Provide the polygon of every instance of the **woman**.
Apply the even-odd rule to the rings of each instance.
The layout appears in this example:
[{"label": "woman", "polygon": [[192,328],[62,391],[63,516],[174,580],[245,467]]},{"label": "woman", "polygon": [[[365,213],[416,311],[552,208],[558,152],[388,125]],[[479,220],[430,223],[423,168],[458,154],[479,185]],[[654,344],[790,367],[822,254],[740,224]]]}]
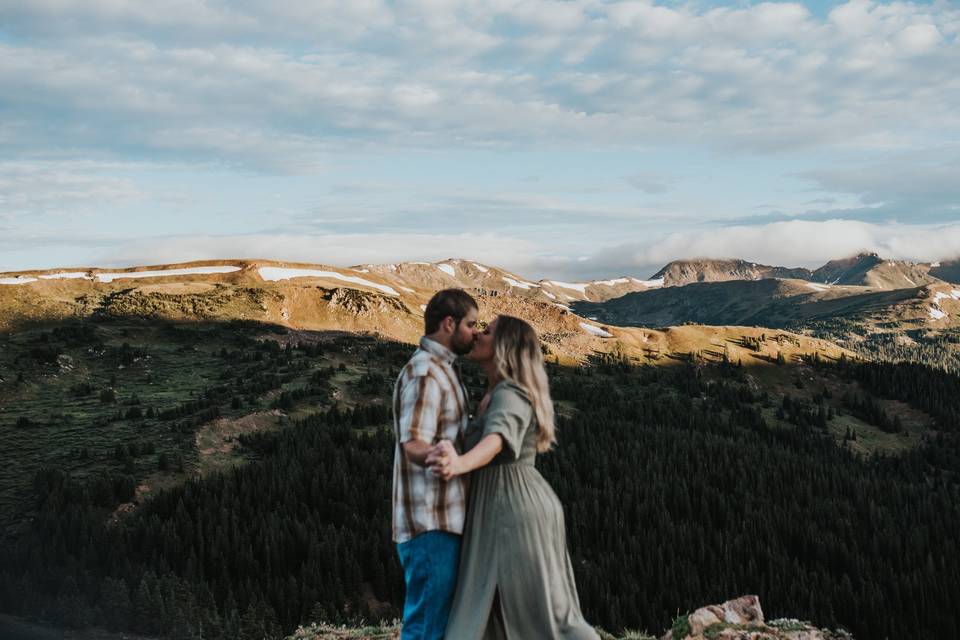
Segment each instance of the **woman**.
[{"label": "woman", "polygon": [[533,328],[521,319],[499,315],[478,338],[469,356],[480,364],[488,377],[488,390],[465,436],[466,453],[459,456],[449,441],[443,441],[434,448],[428,461],[434,473],[446,479],[471,472],[466,528],[463,539],[457,588],[445,637],[454,640],[505,638],[512,640],[557,639],[598,639],[597,634],[582,616],[570,559],[567,552],[563,512],[557,496],[533,465],[538,451],[546,451],[555,443],[554,416],[539,340]]}]

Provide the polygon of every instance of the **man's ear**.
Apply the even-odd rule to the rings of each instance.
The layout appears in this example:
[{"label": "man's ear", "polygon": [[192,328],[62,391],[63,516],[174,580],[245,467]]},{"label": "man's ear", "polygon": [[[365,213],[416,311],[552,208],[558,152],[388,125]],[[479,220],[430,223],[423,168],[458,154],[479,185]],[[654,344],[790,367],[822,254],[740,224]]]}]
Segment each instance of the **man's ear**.
[{"label": "man's ear", "polygon": [[445,332],[451,335],[455,333],[457,324],[452,316],[446,316],[441,322],[441,326]]}]

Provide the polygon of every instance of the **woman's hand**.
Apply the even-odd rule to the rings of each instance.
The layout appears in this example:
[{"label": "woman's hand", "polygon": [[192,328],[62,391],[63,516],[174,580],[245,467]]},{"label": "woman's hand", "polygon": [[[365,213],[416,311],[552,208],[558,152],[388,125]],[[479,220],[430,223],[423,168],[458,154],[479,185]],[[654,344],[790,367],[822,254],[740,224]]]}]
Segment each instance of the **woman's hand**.
[{"label": "woman's hand", "polygon": [[430,451],[425,461],[433,474],[446,481],[465,472],[460,456],[450,441],[446,440],[440,440]]},{"label": "woman's hand", "polygon": [[455,476],[467,474],[490,463],[504,448],[504,441],[501,433],[493,433],[485,436],[474,448],[462,455],[458,454],[451,441],[442,440],[430,449],[424,464],[429,467],[431,472],[444,480],[449,480]]}]

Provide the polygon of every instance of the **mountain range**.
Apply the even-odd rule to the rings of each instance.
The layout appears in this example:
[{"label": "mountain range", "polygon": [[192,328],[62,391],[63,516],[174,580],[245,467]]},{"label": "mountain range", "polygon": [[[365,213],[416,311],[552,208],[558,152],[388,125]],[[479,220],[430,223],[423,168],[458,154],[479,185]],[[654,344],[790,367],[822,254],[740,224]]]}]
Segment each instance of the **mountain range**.
[{"label": "mountain range", "polygon": [[631,276],[589,281],[532,280],[511,271],[467,259],[358,265],[349,268],[267,260],[218,260],[111,270],[91,267],[0,274],[0,330],[26,322],[90,315],[159,317],[171,319],[257,320],[305,330],[336,330],[373,333],[410,342],[421,332],[423,308],[434,290],[460,286],[476,295],[485,314],[508,313],[530,318],[558,357],[581,359],[595,352],[667,353],[687,347],[694,350],[711,344],[705,328],[697,339],[689,328],[680,344],[671,344],[669,327],[692,324],[780,329],[828,339],[848,347],[865,337],[888,333],[905,342],[960,326],[960,294],[958,261],[931,263],[885,260],[873,252],[831,261],[814,270],[764,265],[737,259],[674,260],[646,280]]},{"label": "mountain range", "polygon": [[[373,334],[413,343],[422,332],[422,314],[431,295],[442,287],[462,287],[477,296],[483,318],[503,313],[524,317],[534,323],[550,354],[559,359],[583,360],[597,354],[614,353],[653,361],[671,355],[721,351],[716,346],[761,335],[759,328],[687,327],[655,329],[599,325],[595,320],[573,311],[571,305],[610,302],[637,293],[651,293],[661,288],[662,280],[625,277],[605,281],[566,282],[555,280],[532,281],[512,272],[467,260],[452,259],[434,263],[421,262],[378,265],[359,265],[349,268],[260,260],[222,260],[110,270],[95,268],[49,270],[0,275],[0,330],[12,331],[23,325],[80,317],[137,317],[178,321],[255,321],[281,325],[296,331],[341,331]],[[836,358],[843,351],[831,343],[806,336],[793,336],[773,351],[746,354],[746,359],[771,360],[779,350],[787,357],[816,351]]]}]

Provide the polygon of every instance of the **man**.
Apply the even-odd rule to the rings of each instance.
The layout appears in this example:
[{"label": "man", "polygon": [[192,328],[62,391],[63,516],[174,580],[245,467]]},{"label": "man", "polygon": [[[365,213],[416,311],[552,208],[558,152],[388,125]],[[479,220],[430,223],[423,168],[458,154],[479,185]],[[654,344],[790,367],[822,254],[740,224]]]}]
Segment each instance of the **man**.
[{"label": "man", "polygon": [[395,386],[393,400],[396,443],[393,478],[393,536],[404,572],[406,591],[403,618],[402,640],[440,640],[444,634],[455,588],[465,513],[465,481],[459,477],[446,482],[432,473],[425,461],[432,447],[442,439],[460,443],[468,420],[468,398],[455,364],[456,357],[470,352],[477,336],[477,302],[461,289],[446,289],[435,294],[424,311],[425,333],[417,350],[401,372]]}]

